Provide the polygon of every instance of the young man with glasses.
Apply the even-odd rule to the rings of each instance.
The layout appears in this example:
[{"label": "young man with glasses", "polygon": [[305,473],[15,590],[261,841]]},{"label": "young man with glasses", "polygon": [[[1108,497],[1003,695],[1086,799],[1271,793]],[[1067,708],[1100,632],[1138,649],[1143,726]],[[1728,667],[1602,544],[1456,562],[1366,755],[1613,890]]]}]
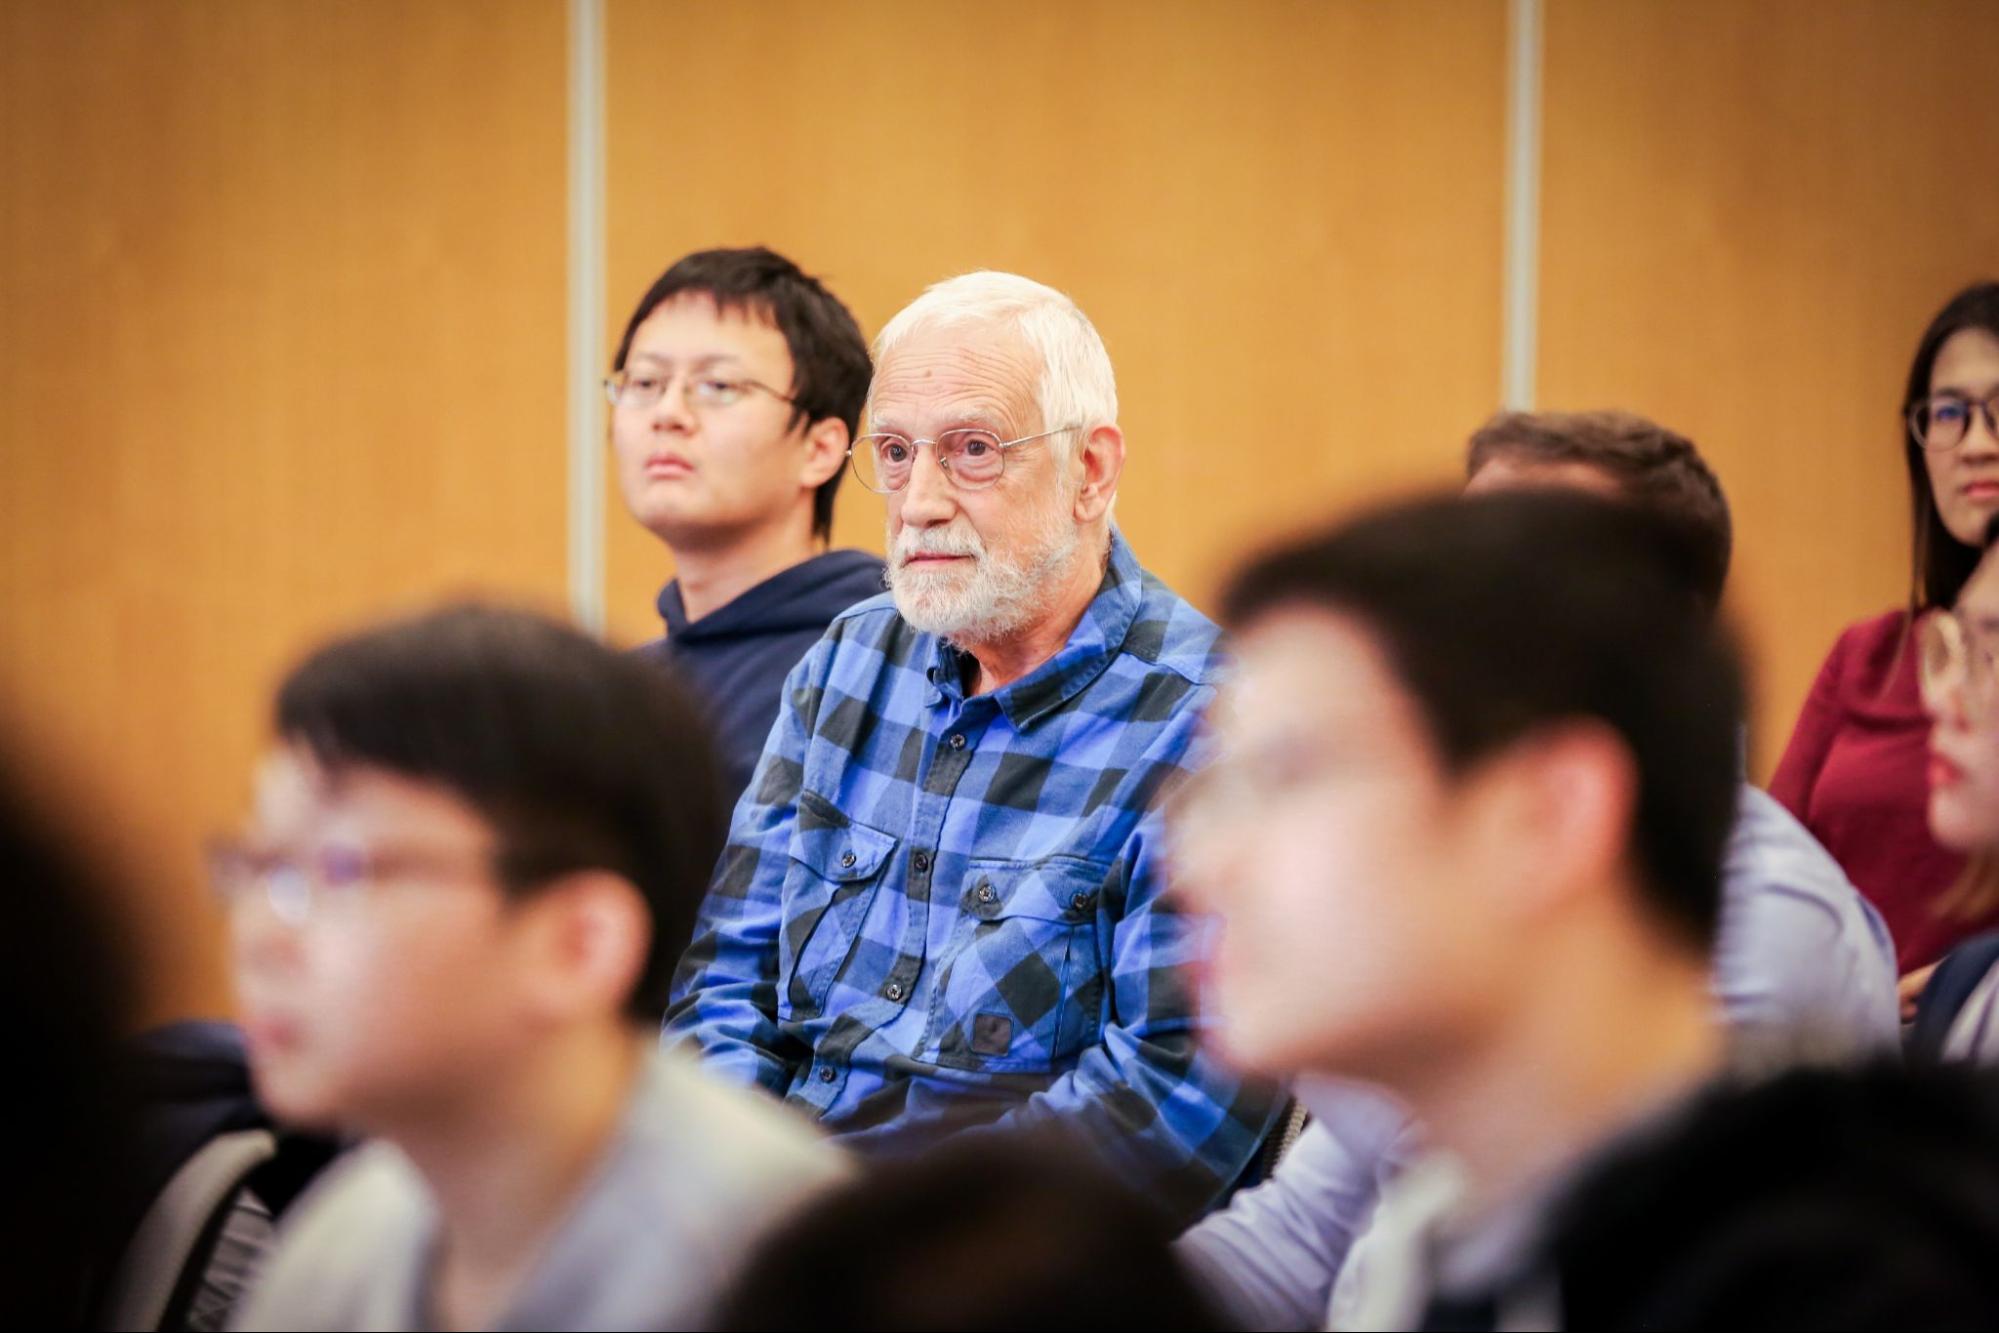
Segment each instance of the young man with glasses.
[{"label": "young man with glasses", "polygon": [[[1722,911],[1712,958],[1710,993],[1738,1048],[1772,1062],[1800,1056],[1846,1060],[1894,1049],[1897,1037],[1894,958],[1886,928],[1829,855],[1793,817],[1765,793],[1742,782],[1722,865]],[[1245,1321],[1258,1327],[1309,1327],[1323,1319],[1333,1282],[1355,1237],[1364,1230],[1382,1185],[1402,1170],[1414,1139],[1405,1114],[1364,1088],[1306,1081],[1299,1094],[1316,1117],[1269,1181],[1182,1239],[1183,1253],[1203,1268]],[[1718,611],[1730,562],[1732,525],[1724,492],[1691,441],[1644,418],[1624,413],[1515,413],[1497,415],[1472,436],[1466,453],[1467,492],[1474,495],[1521,489],[1566,489],[1610,498],[1643,510],[1675,539],[1683,598],[1711,617]]]},{"label": "young man with glasses", "polygon": [[1135,1185],[1184,1217],[1212,1205],[1246,1167],[1274,1112],[1274,1096],[1240,1083],[1202,1055],[1186,967],[1205,955],[1207,924],[1163,903],[1157,830],[1146,809],[1162,781],[1181,768],[1218,670],[1216,627],[1139,565],[1110,518],[1124,457],[1112,367],[1095,329],[1067,296],[1018,276],[979,272],[936,284],[890,322],[879,337],[868,433],[853,446],[857,476],[887,500],[891,594],[845,611],[790,678],[758,783],[742,804],[677,984],[666,1033],[700,1049],[710,1069],[777,1094],[856,1146],[902,1152],[972,1125],[1068,1127],[1098,1147]]},{"label": "young man with glasses", "polygon": [[667,634],[639,652],[675,663],[704,697],[720,739],[731,798],[747,787],[772,724],[782,680],[840,610],[882,591],[882,561],[865,551],[829,549],[833,504],[871,373],[866,344],[849,310],[818,281],[766,248],[699,251],[676,262],[649,288],[627,323],[606,388],[612,404],[611,432],[621,489],[630,513],[671,550],[676,574],[657,597]]},{"label": "young man with glasses", "polygon": [[1250,1272],[1236,1275],[1227,1247],[1190,1245],[1185,1252],[1231,1299],[1245,1327],[1564,1328],[1561,1287],[1536,1259],[1545,1212],[1590,1153],[1686,1097],[1723,1069],[1725,1043],[1708,993],[1709,953],[1721,913],[1721,857],[1735,805],[1741,686],[1734,653],[1700,608],[1655,520],[1592,497],[1539,493],[1421,501],[1376,512],[1270,553],[1235,576],[1223,603],[1237,636],[1227,705],[1215,714],[1215,761],[1173,798],[1170,822],[1180,888],[1226,921],[1210,982],[1224,1046],[1243,1066],[1272,1075],[1362,1079],[1392,1091],[1419,1121],[1426,1146],[1394,1178],[1366,1226],[1355,1303],[1327,1322],[1331,1275],[1307,1219],[1269,1228],[1280,1263],[1258,1262],[1255,1234],[1237,1236]]},{"label": "young man with glasses", "polygon": [[847,1174],[843,1157],[802,1123],[656,1046],[666,989],[726,825],[717,773],[695,701],[665,672],[533,615],[462,607],[373,630],[320,649],[281,685],[275,711],[276,743],[258,779],[254,816],[244,842],[217,851],[218,884],[228,905],[242,1021],[258,1094],[280,1120],[371,1138],[335,1165],[285,1220],[271,1261],[234,1318],[240,1328],[673,1328],[697,1326],[756,1232],[808,1195]]}]

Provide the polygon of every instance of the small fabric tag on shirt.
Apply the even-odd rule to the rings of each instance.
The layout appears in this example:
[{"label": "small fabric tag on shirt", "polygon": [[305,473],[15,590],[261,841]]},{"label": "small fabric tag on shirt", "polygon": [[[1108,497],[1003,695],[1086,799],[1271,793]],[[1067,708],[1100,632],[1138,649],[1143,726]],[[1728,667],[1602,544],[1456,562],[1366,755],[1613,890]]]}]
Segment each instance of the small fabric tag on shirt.
[{"label": "small fabric tag on shirt", "polygon": [[1000,1015],[981,1012],[974,1017],[970,1048],[976,1054],[991,1056],[1003,1056],[1009,1051],[1013,1026],[1011,1018]]}]

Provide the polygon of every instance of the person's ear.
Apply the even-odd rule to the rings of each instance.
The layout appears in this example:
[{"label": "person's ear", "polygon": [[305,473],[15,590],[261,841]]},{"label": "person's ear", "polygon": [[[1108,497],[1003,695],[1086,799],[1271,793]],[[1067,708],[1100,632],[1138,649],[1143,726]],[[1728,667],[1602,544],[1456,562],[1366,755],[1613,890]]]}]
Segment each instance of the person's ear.
[{"label": "person's ear", "polygon": [[804,437],[805,446],[799,476],[800,488],[814,492],[845,466],[851,440],[847,425],[837,417],[828,417],[813,423],[806,431]]},{"label": "person's ear", "polygon": [[1100,425],[1089,431],[1078,447],[1071,467],[1077,482],[1072,514],[1079,524],[1093,524],[1108,513],[1113,503],[1124,460],[1125,444],[1121,431],[1115,425]]},{"label": "person's ear", "polygon": [[1581,720],[1558,725],[1518,742],[1487,762],[1479,778],[1479,853],[1494,885],[1506,895],[1500,909],[1523,919],[1538,919],[1576,897],[1619,879],[1631,865],[1639,780],[1630,750],[1612,729],[1599,722]]},{"label": "person's ear", "polygon": [[647,963],[653,931],[650,913],[639,891],[626,879],[607,870],[575,871],[539,888],[519,907],[523,946],[516,956],[525,995],[536,1016],[559,1022],[622,1012]]}]

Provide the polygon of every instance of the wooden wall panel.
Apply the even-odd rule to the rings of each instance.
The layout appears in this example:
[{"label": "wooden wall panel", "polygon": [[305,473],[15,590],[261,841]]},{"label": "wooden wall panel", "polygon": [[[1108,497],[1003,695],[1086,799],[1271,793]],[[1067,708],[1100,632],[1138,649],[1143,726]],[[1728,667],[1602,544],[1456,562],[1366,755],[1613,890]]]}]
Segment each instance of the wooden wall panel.
[{"label": "wooden wall panel", "polygon": [[1757,773],[1773,766],[1818,664],[1841,626],[1906,596],[1908,557],[1899,409],[1908,362],[1927,319],[1961,285],[1999,270],[1999,102],[1979,92],[1981,72],[1999,66],[1999,24],[1990,3],[1889,0],[1547,0],[1540,397],[1548,407],[1630,406],[1689,433],[1712,459],[1732,500],[1739,541],[1732,599],[1760,658],[1761,708],[1753,739]]},{"label": "wooden wall panel", "polygon": [[451,589],[500,589],[560,607],[564,586],[565,16],[560,0],[464,5],[310,3],[7,4],[0,18],[0,670],[0,706],[67,761],[94,792],[89,821],[140,889],[132,930],[160,945],[152,1012],[213,1010],[226,1002],[196,851],[202,834],[237,816],[277,672],[326,629]]},{"label": "wooden wall panel", "polygon": [[[1505,15],[1502,0],[1399,4],[1097,0],[1004,7],[950,0],[657,5],[611,0],[608,29],[608,310],[614,339],[635,299],[666,262],[696,247],[768,243],[830,280],[870,334],[929,282],[976,267],[1013,269],[1069,291],[1098,324],[1115,362],[1130,453],[1118,511],[1143,560],[1199,600],[1247,546],[1366,493],[1454,475],[1465,434],[1494,405],[1499,377]],[[658,633],[652,597],[669,569],[666,555],[611,496],[608,603],[613,634],[631,641]],[[851,482],[841,493],[836,540],[881,549],[881,503]]]},{"label": "wooden wall panel", "polygon": [[[80,775],[95,824],[143,889],[133,928],[169,947],[155,1008],[177,1012],[221,1002],[194,847],[237,810],[275,672],[326,628],[455,589],[492,587],[559,606],[564,590],[565,17],[561,1],[403,6],[300,3],[17,3],[0,14],[0,706]],[[978,266],[1013,268],[1070,290],[1099,323],[1117,364],[1131,449],[1120,517],[1147,562],[1200,601],[1242,551],[1291,525],[1385,490],[1454,478],[1463,436],[1493,405],[1499,376],[1505,2],[1088,1],[995,9],[963,1],[608,3],[608,333],[663,263],[697,246],[769,242],[827,276],[871,332],[931,280]],[[1999,112],[1961,89],[1999,50],[1984,3],[1547,1],[1540,395],[1549,406],[1630,405],[1688,430],[1716,459],[1739,516],[1738,606],[1763,657],[1757,767],[1766,769],[1837,626],[1900,595],[1906,560],[1894,408],[1914,334],[1949,290],[1999,268]],[[611,498],[607,591],[614,637],[649,637],[666,557]],[[836,526],[840,542],[880,548],[880,503],[849,484]]]}]

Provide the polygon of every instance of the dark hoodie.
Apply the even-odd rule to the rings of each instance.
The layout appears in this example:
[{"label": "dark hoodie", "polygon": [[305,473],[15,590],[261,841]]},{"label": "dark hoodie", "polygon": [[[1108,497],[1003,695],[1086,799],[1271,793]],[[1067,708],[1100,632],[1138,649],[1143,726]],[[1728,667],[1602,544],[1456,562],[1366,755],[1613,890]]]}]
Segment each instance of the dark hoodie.
[{"label": "dark hoodie", "polygon": [[859,550],[834,550],[782,571],[697,621],[688,622],[676,580],[660,592],[657,604],[667,635],[635,650],[640,654],[673,664],[704,698],[723,759],[731,804],[748,785],[778,711],[784,678],[823,635],[832,618],[849,606],[883,592],[883,560]]}]

